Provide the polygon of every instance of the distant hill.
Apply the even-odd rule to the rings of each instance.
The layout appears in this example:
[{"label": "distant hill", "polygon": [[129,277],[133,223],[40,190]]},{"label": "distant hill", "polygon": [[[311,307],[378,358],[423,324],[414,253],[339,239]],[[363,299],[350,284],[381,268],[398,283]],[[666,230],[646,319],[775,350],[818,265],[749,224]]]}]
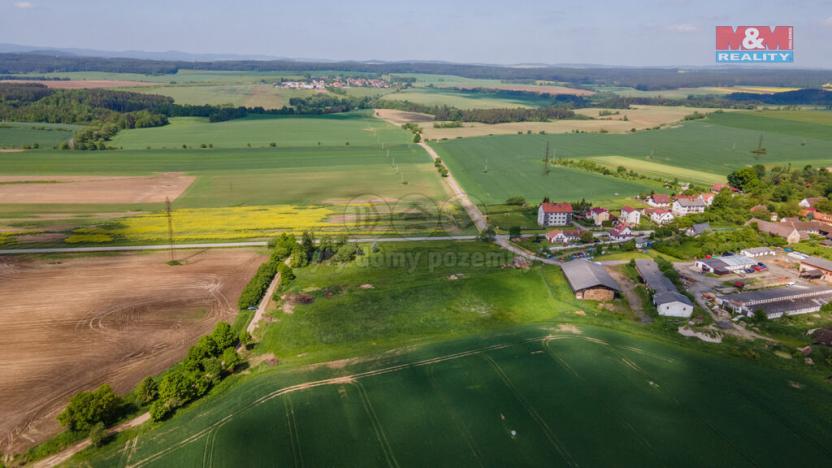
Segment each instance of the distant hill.
[{"label": "distant hill", "polygon": [[109,51],[93,49],[44,47],[13,44],[0,44],[0,53],[33,54],[56,56],[92,57],[101,58],[124,58],[144,60],[183,61],[191,62],[204,61],[249,60],[280,60],[286,58],[264,55],[229,54],[211,53],[193,53],[178,51],[163,51],[159,52],[131,50],[125,51]]}]

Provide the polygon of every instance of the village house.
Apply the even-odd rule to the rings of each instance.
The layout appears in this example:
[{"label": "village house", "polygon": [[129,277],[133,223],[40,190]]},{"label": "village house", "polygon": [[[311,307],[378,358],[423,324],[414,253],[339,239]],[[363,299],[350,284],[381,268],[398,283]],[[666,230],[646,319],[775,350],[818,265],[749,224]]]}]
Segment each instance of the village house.
[{"label": "village house", "polygon": [[577,242],[580,238],[580,231],[576,230],[554,230],[547,232],[546,237],[548,243],[553,244],[553,243],[568,244],[573,242]]},{"label": "village house", "polygon": [[650,206],[656,208],[666,208],[670,207],[671,203],[671,199],[670,195],[665,194],[661,194],[653,193],[645,202]]},{"label": "village house", "polygon": [[755,224],[760,232],[780,237],[786,240],[787,244],[794,244],[800,242],[802,236],[799,230],[793,225],[789,223],[777,222],[771,222],[760,220],[753,220],[749,223]]},{"label": "village house", "polygon": [[734,188],[729,185],[730,184],[720,183],[716,183],[711,186],[711,192],[716,193],[718,193],[725,189],[728,189],[734,191]]},{"label": "village house", "polygon": [[811,220],[828,224],[832,224],[832,215],[818,211],[815,207],[811,208],[807,208],[800,211],[800,215],[805,217]]},{"label": "village house", "polygon": [[578,259],[562,264],[562,270],[567,280],[577,299],[600,301],[611,301],[622,290],[617,283],[602,266],[584,259]]},{"label": "village house", "polygon": [[632,226],[639,226],[641,219],[641,211],[631,207],[626,206],[621,209],[620,214],[620,220],[625,223]]},{"label": "village house", "polygon": [[706,204],[701,197],[698,196],[694,197],[680,196],[673,202],[671,210],[674,216],[680,217],[692,214],[704,213],[706,208]]},{"label": "village house", "polygon": [[708,206],[708,207],[712,205],[715,197],[715,194],[711,193],[704,193],[700,195],[706,206]]},{"label": "village house", "polygon": [[617,241],[622,241],[630,239],[633,236],[631,228],[627,225],[622,223],[614,228],[609,232],[610,240]]},{"label": "village house", "polygon": [[675,218],[673,214],[669,210],[660,208],[656,208],[645,210],[645,214],[649,214],[650,220],[659,225],[663,225],[672,222]]},{"label": "village house", "polygon": [[572,221],[573,209],[570,203],[556,203],[544,202],[539,205],[537,221],[539,226],[564,226],[570,224]]},{"label": "village house", "polygon": [[591,219],[596,226],[601,226],[605,222],[610,220],[610,215],[609,211],[605,208],[597,207],[592,207],[586,214],[587,219]]}]

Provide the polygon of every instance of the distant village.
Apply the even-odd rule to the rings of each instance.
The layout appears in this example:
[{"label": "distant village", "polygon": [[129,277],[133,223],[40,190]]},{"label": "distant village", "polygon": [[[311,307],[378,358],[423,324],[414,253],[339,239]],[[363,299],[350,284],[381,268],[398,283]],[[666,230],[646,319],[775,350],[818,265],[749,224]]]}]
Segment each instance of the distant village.
[{"label": "distant village", "polygon": [[280,81],[274,84],[275,88],[291,89],[324,90],[328,88],[344,89],[342,88],[375,88],[382,89],[392,87],[392,83],[386,79],[378,78],[342,77],[336,78],[324,78],[289,81]]}]

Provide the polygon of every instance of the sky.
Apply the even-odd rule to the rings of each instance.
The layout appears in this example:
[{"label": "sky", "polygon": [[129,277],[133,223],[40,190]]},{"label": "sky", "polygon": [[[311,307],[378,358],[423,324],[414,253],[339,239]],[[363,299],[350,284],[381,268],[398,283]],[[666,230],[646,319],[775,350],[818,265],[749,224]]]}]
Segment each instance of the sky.
[{"label": "sky", "polygon": [[168,51],[256,55],[308,59],[349,60],[439,60],[470,63],[515,64],[593,64],[638,66],[713,65],[715,25],[794,25],[795,63],[779,66],[832,68],[832,0],[800,0],[796,2],[765,0],[628,0],[611,1],[509,0],[420,0],[416,1],[380,0],[233,0],[0,0],[0,42],[35,46],[119,50]]}]

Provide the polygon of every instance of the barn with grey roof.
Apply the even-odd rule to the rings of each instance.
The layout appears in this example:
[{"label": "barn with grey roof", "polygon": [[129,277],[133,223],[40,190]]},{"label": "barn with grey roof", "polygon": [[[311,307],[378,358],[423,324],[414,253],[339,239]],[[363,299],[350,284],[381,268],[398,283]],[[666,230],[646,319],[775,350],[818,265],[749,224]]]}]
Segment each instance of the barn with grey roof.
[{"label": "barn with grey roof", "polygon": [[618,284],[601,265],[589,261],[584,259],[578,259],[563,264],[562,267],[563,272],[571,288],[578,299],[605,301],[613,300],[615,296],[621,290]]}]

